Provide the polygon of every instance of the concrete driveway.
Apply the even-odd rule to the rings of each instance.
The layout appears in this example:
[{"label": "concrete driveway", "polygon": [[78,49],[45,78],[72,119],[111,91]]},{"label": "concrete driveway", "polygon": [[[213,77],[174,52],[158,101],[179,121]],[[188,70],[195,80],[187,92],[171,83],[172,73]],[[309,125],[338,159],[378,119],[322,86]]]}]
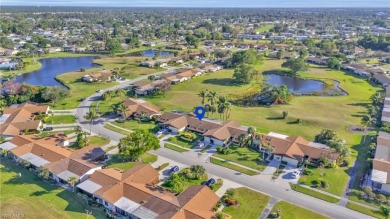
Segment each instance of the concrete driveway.
[{"label": "concrete driveway", "polygon": [[279,176],[277,180],[288,181],[286,182],[297,184],[295,183],[299,183],[298,182],[300,175],[295,178],[293,178],[293,174],[291,174],[295,171],[299,171],[301,174],[302,172],[301,168],[297,168],[296,166],[288,165],[284,168],[284,169],[282,173]]}]

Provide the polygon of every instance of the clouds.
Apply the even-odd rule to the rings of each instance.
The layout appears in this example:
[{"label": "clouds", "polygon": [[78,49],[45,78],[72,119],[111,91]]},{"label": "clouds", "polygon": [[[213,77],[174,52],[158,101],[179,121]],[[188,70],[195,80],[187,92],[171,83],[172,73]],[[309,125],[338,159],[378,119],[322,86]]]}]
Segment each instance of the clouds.
[{"label": "clouds", "polygon": [[0,5],[21,5],[38,6],[36,5],[45,6],[85,6],[118,7],[257,7],[261,8],[274,7],[302,7],[306,8],[325,7],[367,7],[390,8],[390,0],[374,0],[370,1],[366,0],[329,0],[325,1],[309,0],[199,0],[195,1],[187,0],[83,0],[8,0],[0,0]]}]

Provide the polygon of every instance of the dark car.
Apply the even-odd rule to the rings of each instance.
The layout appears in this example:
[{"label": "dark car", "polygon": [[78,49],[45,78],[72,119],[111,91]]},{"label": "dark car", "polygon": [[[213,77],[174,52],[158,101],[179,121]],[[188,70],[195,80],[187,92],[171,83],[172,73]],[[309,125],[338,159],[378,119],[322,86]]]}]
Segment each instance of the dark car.
[{"label": "dark car", "polygon": [[179,167],[177,166],[175,166],[171,168],[169,172],[172,173],[174,173],[179,171]]},{"label": "dark car", "polygon": [[53,129],[53,127],[46,127],[41,130],[45,131],[52,131]]},{"label": "dark car", "polygon": [[216,181],[214,181],[216,180],[212,178],[208,180],[205,184],[205,185],[210,186],[214,184],[215,184]]}]

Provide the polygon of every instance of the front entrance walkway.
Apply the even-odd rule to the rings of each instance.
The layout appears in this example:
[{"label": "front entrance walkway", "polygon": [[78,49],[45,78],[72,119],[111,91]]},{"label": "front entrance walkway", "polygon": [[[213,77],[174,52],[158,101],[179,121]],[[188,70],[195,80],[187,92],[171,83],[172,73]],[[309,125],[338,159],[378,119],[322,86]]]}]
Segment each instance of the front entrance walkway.
[{"label": "front entrance walkway", "polygon": [[261,175],[268,176],[270,176],[270,180],[271,179],[273,175],[276,171],[281,163],[281,162],[275,159],[274,159],[270,161],[266,168],[262,171]]}]

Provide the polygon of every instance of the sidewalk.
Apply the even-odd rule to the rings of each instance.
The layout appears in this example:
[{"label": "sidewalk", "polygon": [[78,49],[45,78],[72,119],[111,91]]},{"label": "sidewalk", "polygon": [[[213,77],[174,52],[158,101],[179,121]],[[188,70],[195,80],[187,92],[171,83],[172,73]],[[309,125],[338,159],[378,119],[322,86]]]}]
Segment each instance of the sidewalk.
[{"label": "sidewalk", "polygon": [[264,209],[263,210],[259,218],[260,219],[266,219],[273,208],[275,204],[279,202],[279,200],[273,197],[271,197],[271,198]]}]

